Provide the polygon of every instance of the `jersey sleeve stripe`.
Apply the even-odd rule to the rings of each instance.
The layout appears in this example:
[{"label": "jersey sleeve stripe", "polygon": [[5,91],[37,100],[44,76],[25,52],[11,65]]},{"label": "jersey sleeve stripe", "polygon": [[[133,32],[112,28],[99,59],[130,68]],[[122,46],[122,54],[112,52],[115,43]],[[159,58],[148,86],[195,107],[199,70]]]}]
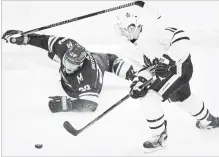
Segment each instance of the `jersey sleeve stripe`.
[{"label": "jersey sleeve stripe", "polygon": [[177,34],[184,32],[183,30],[180,30],[176,32],[175,31],[174,36]]},{"label": "jersey sleeve stripe", "polygon": [[79,99],[84,100],[88,100],[93,102],[98,103],[99,99],[98,97],[89,95],[85,95],[85,96],[79,98]]},{"label": "jersey sleeve stripe", "polygon": [[87,93],[83,93],[78,96],[80,97],[90,95],[98,97],[100,95],[98,93],[90,92],[85,92]]},{"label": "jersey sleeve stripe", "polygon": [[50,52],[52,52],[52,50],[50,48],[51,43],[55,38],[55,36],[51,36],[50,38],[49,36],[48,43],[48,47]]},{"label": "jersey sleeve stripe", "polygon": [[168,28],[164,29],[170,31],[174,33],[175,31],[171,29]]},{"label": "jersey sleeve stripe", "polygon": [[179,30],[175,32],[172,38],[171,44],[169,45],[171,45],[176,42],[182,40],[190,40],[188,36],[187,38],[187,36],[183,30]]},{"label": "jersey sleeve stripe", "polygon": [[58,37],[53,36],[49,38],[48,43],[48,47],[50,52],[52,52],[54,50],[52,49],[55,42],[59,37]]},{"label": "jersey sleeve stripe", "polygon": [[119,76],[120,71],[124,63],[124,61],[120,62],[120,63],[116,71],[116,75]]},{"label": "jersey sleeve stripe", "polygon": [[176,42],[182,40],[190,40],[190,38],[188,37],[182,37],[175,39],[172,43],[171,41],[171,45]]},{"label": "jersey sleeve stripe", "polygon": [[173,27],[166,27],[169,29],[176,31],[177,29]]}]

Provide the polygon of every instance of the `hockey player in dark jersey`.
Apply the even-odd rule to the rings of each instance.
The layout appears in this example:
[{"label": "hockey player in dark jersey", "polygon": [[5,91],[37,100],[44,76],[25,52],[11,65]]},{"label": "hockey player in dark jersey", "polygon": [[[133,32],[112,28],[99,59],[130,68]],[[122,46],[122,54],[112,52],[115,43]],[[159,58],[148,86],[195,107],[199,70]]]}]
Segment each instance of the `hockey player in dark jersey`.
[{"label": "hockey player in dark jersey", "polygon": [[[201,129],[206,129],[219,128],[219,117],[214,117],[202,100],[200,100],[193,95],[190,90],[190,84],[189,82],[193,73],[193,67],[189,47],[190,39],[183,30],[172,27],[167,27],[161,20],[159,14],[155,14],[151,12],[148,6],[145,6],[143,13],[139,15],[128,12],[118,17],[118,21],[115,27],[122,37],[126,38],[127,44],[132,44],[135,48],[134,55],[138,53],[145,54],[144,60],[147,67],[151,67],[150,69],[142,70],[138,73],[131,86],[133,93],[132,97],[136,99],[141,98],[140,102],[150,129],[153,135],[143,144],[146,152],[150,152],[162,148],[166,145],[167,135],[167,122],[165,119],[164,113],[160,104],[168,99],[171,102],[176,102],[192,116],[197,119],[196,126]],[[148,89],[140,90],[138,88],[141,84],[153,77],[153,73],[155,76],[153,82]]]},{"label": "hockey player in dark jersey", "polygon": [[49,58],[61,64],[60,65],[61,84],[64,90],[68,96],[52,96],[49,102],[49,107],[52,113],[59,112],[78,111],[82,112],[87,111],[95,111],[98,105],[98,97],[100,93],[102,88],[104,72],[106,71],[114,73],[119,76],[124,78],[128,80],[132,80],[133,76],[133,66],[113,54],[92,53],[88,51],[75,40],[62,37],[50,36],[51,35],[30,34],[26,35],[17,37],[12,36],[21,34],[21,31],[15,30],[10,30],[5,32],[2,38],[11,43],[19,45],[30,45],[45,49],[48,53]]}]

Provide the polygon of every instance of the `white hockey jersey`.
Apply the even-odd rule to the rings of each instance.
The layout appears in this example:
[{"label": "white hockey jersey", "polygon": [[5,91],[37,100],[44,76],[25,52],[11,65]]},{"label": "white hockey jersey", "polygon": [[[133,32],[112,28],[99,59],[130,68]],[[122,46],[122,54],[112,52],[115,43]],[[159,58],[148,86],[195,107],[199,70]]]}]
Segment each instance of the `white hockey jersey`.
[{"label": "white hockey jersey", "polygon": [[[181,64],[186,60],[189,55],[190,51],[189,50],[189,43],[189,38],[183,30],[179,29],[166,25],[160,14],[153,9],[151,9],[147,4],[141,11],[139,16],[140,22],[143,26],[142,31],[139,36],[138,40],[137,40],[132,44],[129,42],[132,46],[133,47],[128,46],[124,46],[130,50],[134,58],[133,59],[139,60],[138,58],[144,54],[150,58],[151,59],[156,58],[154,57],[161,58],[164,53],[169,55],[176,63],[180,65]],[[140,62],[144,61],[142,59]]]}]

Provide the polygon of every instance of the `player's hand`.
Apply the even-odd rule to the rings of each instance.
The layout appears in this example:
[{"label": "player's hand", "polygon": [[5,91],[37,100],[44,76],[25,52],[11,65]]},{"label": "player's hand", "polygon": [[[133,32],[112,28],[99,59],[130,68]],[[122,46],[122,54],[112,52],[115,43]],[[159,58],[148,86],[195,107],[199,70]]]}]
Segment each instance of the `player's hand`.
[{"label": "player's hand", "polygon": [[68,110],[67,101],[67,97],[65,96],[50,96],[49,98],[51,99],[48,104],[49,104],[49,109],[50,107],[51,112],[55,113],[58,112],[64,112]]},{"label": "player's hand", "polygon": [[141,85],[143,85],[147,80],[144,78],[140,76],[139,76],[135,78],[132,83],[130,87],[131,89],[131,96],[133,99],[137,99],[138,98],[143,97],[147,94],[148,90],[148,88],[146,87],[141,87]]},{"label": "player's hand", "polygon": [[[165,54],[163,55],[164,59],[162,60],[160,60],[155,67],[155,74],[160,77],[163,78],[165,78],[171,75],[172,74],[176,74],[176,68],[175,61],[174,61],[167,55]],[[164,60],[166,59],[168,63],[164,63],[166,62]]]},{"label": "player's hand", "polygon": [[7,31],[3,34],[2,39],[6,41],[7,42],[11,42],[9,43],[20,45],[24,45],[28,44],[29,40],[28,36],[27,35],[21,36],[22,32],[23,31],[17,30],[9,30]]}]

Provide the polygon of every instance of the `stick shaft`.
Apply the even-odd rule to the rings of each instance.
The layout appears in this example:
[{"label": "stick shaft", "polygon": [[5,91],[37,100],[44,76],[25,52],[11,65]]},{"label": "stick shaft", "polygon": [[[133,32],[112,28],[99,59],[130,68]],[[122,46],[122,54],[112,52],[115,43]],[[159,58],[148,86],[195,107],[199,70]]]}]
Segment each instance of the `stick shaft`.
[{"label": "stick shaft", "polygon": [[[70,133],[75,136],[76,136],[82,132],[84,130],[90,126],[103,117],[109,112],[112,110],[127,99],[131,96],[131,92],[128,94],[112,106],[105,111],[100,115],[94,119],[92,121],[82,128],[78,130],[77,130],[67,121],[63,122],[65,123],[63,124],[65,129]],[[140,86],[141,88],[146,87],[150,82],[151,84],[152,79],[150,79],[150,80],[146,82]]]},{"label": "stick shaft", "polygon": [[87,128],[100,119],[105,116],[105,115],[116,107],[130,97],[131,94],[128,94],[120,100],[112,106],[105,111],[100,115],[93,120],[84,127],[82,129],[81,128],[79,133],[83,131],[83,130]]},{"label": "stick shaft", "polygon": [[30,30],[22,33],[21,35],[25,35],[31,33],[32,33],[43,30],[58,26],[66,24],[72,22],[76,21],[90,17],[98,15],[109,12],[120,9],[128,7],[135,5],[139,5],[139,6],[143,5],[141,3],[145,4],[143,3],[145,2],[139,1],[135,1],[137,2],[133,2],[122,5],[115,7],[111,8],[96,12],[81,16],[77,17],[67,20],[59,22],[45,26]]}]

